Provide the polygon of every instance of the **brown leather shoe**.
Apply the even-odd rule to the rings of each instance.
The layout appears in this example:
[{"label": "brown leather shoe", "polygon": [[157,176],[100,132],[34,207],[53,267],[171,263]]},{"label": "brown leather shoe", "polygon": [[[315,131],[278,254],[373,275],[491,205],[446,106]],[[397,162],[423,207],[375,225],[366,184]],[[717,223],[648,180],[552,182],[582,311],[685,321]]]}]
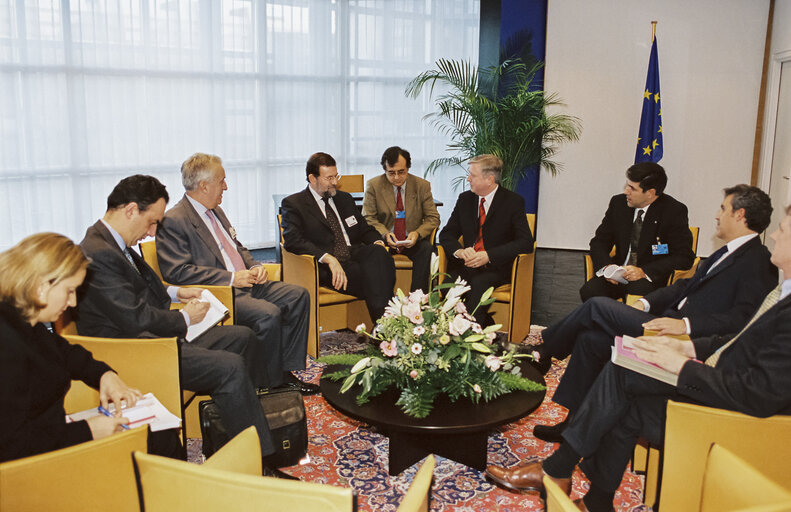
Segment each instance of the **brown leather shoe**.
[{"label": "brown leather shoe", "polygon": [[[487,478],[496,484],[510,490],[522,493],[533,491],[544,492],[543,480],[544,474],[541,462],[534,462],[529,464],[507,469],[494,466],[488,466],[485,474]],[[566,494],[570,494],[571,488],[571,478],[558,479],[550,477]]]}]

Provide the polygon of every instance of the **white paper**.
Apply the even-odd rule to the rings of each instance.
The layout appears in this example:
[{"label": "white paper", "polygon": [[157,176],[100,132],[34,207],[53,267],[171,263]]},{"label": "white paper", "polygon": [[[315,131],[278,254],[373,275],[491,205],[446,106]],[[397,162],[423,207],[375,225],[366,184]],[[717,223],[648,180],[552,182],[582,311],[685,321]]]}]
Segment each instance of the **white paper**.
[{"label": "white paper", "polygon": [[[122,410],[123,417],[128,418],[130,428],[135,428],[148,423],[152,432],[181,427],[181,419],[168,411],[152,393],[147,393],[139,400],[134,407],[129,408],[123,407]],[[90,409],[65,416],[67,423],[84,420],[96,416],[100,414],[98,407]],[[114,412],[115,409],[114,404],[110,404],[109,412]]]},{"label": "white paper", "polygon": [[229,312],[227,308],[209,290],[204,289],[199,299],[202,302],[208,302],[210,307],[203,320],[195,324],[189,325],[185,340],[190,342],[221,321]]}]

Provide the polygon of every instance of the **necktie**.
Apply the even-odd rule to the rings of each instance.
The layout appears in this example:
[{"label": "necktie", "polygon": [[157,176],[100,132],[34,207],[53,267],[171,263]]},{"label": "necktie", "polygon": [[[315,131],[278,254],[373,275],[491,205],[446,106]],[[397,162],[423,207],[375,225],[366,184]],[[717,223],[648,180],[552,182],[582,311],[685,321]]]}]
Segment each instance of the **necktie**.
[{"label": "necktie", "polygon": [[140,274],[140,271],[132,256],[130,251],[128,247],[123,248],[123,252],[125,256],[137,273]]},{"label": "necktie", "polygon": [[706,271],[706,275],[710,271],[720,258],[726,253],[728,249],[727,245],[722,247],[716,251],[706,260],[707,266]]},{"label": "necktie", "polygon": [[243,260],[235,246],[229,242],[219,225],[212,210],[207,210],[206,213],[217,237],[220,242],[222,250],[228,255],[234,268],[233,271],[237,271],[244,270],[246,267]]},{"label": "necktie", "polygon": [[637,216],[634,221],[631,233],[630,244],[630,253],[628,263],[630,265],[636,265],[637,261],[638,244],[643,223],[643,210],[638,210]]},{"label": "necktie", "polygon": [[326,218],[334,235],[333,254],[338,260],[342,262],[347,261],[350,257],[350,253],[348,245],[346,243],[340,222],[335,212],[329,203],[329,198],[327,197],[322,198],[325,205],[325,212]]},{"label": "necktie", "polygon": [[485,251],[482,235],[482,228],[486,218],[486,213],[484,205],[485,201],[485,197],[481,197],[479,208],[479,225],[478,234],[474,245],[474,249],[476,252]]},{"label": "necktie", "polygon": [[401,186],[397,187],[396,202],[396,217],[394,221],[394,233],[398,241],[406,239],[406,235],[405,218],[402,213],[399,219],[399,212],[403,212],[404,212],[404,206],[401,191]]},{"label": "necktie", "polygon": [[767,311],[779,301],[782,285],[778,285],[775,289],[770,292],[764,300],[758,310],[744,328],[734,337],[718,349],[706,359],[705,364],[714,367],[717,363],[723,351],[727,349],[732,344],[759,318]]}]

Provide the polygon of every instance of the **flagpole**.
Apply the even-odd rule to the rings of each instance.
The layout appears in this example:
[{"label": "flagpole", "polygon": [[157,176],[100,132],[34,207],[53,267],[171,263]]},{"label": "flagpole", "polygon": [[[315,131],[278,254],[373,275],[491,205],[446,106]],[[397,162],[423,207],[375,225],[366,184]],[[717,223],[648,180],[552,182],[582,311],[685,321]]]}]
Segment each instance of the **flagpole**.
[{"label": "flagpole", "polygon": [[656,26],[658,22],[659,21],[651,21],[652,27],[652,42],[653,42],[655,38]]}]

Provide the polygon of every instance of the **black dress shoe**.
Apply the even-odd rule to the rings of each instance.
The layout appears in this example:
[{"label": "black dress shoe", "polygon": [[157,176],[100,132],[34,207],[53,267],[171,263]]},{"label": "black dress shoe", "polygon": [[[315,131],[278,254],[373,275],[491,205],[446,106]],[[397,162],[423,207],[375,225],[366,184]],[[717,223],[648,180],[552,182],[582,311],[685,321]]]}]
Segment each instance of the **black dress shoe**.
[{"label": "black dress shoe", "polygon": [[555,425],[536,425],[534,428],[533,435],[537,438],[547,442],[558,443],[563,442],[562,434],[566,427],[569,420],[567,419]]},{"label": "black dress shoe", "polygon": [[263,476],[281,479],[292,480],[299,480],[299,478],[295,477],[284,472],[275,467],[263,466],[262,475]]},{"label": "black dress shoe", "polygon": [[284,377],[285,382],[279,387],[289,387],[298,389],[302,395],[314,395],[320,393],[320,389],[318,385],[302,381],[289,372]]}]

